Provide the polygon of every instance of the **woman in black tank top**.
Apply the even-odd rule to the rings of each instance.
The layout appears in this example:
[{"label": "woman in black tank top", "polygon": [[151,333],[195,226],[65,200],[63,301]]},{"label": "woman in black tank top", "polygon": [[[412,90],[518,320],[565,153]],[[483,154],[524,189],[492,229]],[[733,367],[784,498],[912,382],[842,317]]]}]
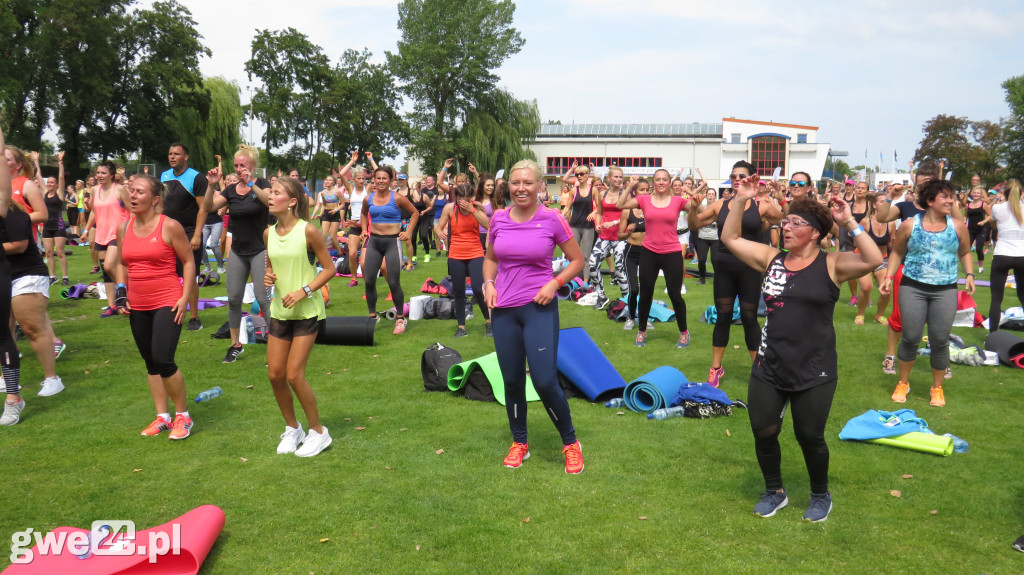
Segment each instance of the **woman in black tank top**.
[{"label": "woman in black tank top", "polygon": [[[887,268],[887,261],[891,240],[895,233],[895,222],[879,222],[876,216],[879,203],[883,201],[885,194],[879,193],[872,193],[867,195],[866,202],[867,212],[859,218],[857,213],[851,214],[861,224],[868,236],[878,248],[883,257],[883,263],[870,274],[861,277],[858,281],[857,312],[854,322],[858,326],[864,324],[866,310],[872,300],[872,275],[876,285],[880,285],[884,279]],[[874,314],[874,321],[879,324],[888,325],[888,321],[884,314],[888,306],[891,295],[878,293],[876,301],[876,310]]]},{"label": "woman in black tank top", "polygon": [[[786,252],[741,237],[741,214],[731,211],[723,226],[721,239],[738,259],[764,276],[761,289],[766,303],[767,314],[762,339],[748,383],[748,411],[755,442],[755,453],[765,481],[765,489],[754,509],[755,514],[768,518],[789,503],[781,475],[781,453],[778,439],[787,402],[792,408],[795,436],[801,447],[810,477],[811,499],[803,520],[818,522],[826,520],[832,507],[828,484],[829,454],[824,432],[837,382],[838,363],[833,315],[842,283],[869,273],[882,262],[881,253],[852,216],[848,205],[840,198],[835,198],[831,214],[814,200],[802,199],[794,202],[781,225]],[[818,242],[832,227],[833,219],[852,232],[858,253],[843,252],[826,254],[819,249]],[[757,176],[733,183],[737,190],[733,206],[742,206],[744,200],[756,194]]]},{"label": "woman in black tank top", "polygon": [[989,218],[984,199],[985,192],[983,188],[977,187],[970,191],[970,199],[967,204],[965,210],[968,231],[971,244],[975,247],[978,261],[978,273],[982,273],[985,256],[984,247],[990,236]]}]

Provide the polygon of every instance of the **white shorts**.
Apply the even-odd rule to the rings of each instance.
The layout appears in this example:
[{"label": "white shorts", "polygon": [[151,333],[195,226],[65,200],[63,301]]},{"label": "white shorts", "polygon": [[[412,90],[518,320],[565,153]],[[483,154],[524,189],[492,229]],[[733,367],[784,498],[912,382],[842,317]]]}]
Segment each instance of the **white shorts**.
[{"label": "white shorts", "polygon": [[24,276],[12,281],[12,297],[28,294],[39,293],[49,298],[49,292],[50,282],[48,276]]},{"label": "white shorts", "polygon": [[686,232],[682,234],[678,234],[678,240],[681,245],[686,244],[684,245],[689,245],[690,235],[690,231],[686,231]]}]

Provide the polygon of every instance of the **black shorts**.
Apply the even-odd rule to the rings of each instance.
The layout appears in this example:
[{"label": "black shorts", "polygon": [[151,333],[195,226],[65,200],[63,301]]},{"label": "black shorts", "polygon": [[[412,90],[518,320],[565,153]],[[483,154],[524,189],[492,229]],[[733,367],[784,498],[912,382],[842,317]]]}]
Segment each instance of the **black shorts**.
[{"label": "black shorts", "polygon": [[63,238],[67,238],[67,231],[64,229],[48,229],[44,226],[41,237],[45,239],[58,237]]},{"label": "black shorts", "polygon": [[271,317],[268,326],[269,335],[282,340],[292,341],[294,337],[314,336],[318,333],[319,327],[319,321],[317,317],[295,320],[282,320]]},{"label": "black shorts", "polygon": [[117,240],[115,239],[107,244],[95,243],[95,247],[97,251],[104,251],[109,248],[117,246]]},{"label": "black shorts", "polygon": [[361,226],[353,226],[348,229],[348,235],[350,236],[354,235],[358,236],[362,234],[362,230]]},{"label": "black shorts", "polygon": [[321,214],[320,219],[321,222],[336,222],[341,223],[341,216],[340,212],[336,212],[333,214],[331,214],[325,211],[325,212]]}]

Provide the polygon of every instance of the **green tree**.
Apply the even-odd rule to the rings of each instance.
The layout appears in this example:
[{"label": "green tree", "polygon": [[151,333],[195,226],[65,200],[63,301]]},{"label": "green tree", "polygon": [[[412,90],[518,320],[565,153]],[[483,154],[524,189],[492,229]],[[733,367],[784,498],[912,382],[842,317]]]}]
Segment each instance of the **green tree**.
[{"label": "green tree", "polygon": [[1002,143],[1000,147],[1000,155],[1005,164],[1007,177],[1024,180],[1024,75],[1007,79],[1002,85],[1006,93],[1006,100],[1010,108],[1010,115],[1002,121]]},{"label": "green tree", "polygon": [[445,0],[403,0],[399,5],[398,29],[402,30],[396,53],[387,53],[388,69],[405,83],[403,90],[413,100],[414,110],[410,117],[412,126],[410,152],[423,160],[425,166],[435,167],[454,152],[459,122],[464,119],[465,111],[475,108],[484,96],[493,90],[498,78],[493,72],[509,57],[521,50],[524,40],[512,25],[515,6],[510,0],[464,0],[460,2]]},{"label": "green tree", "polygon": [[507,169],[524,158],[536,159],[535,155],[526,145],[534,140],[540,128],[541,120],[536,101],[521,101],[505,90],[495,89],[482,97],[476,107],[468,112],[456,143],[458,154],[461,158],[473,163],[482,171],[495,172],[499,169]]},{"label": "green tree", "polygon": [[210,169],[216,165],[215,154],[230,159],[241,142],[240,126],[245,112],[240,103],[240,90],[237,84],[222,77],[204,78],[203,89],[208,95],[210,102],[206,118],[199,109],[177,108],[172,111],[169,121],[173,137],[169,138],[165,145],[177,140],[190,146],[190,164],[201,170]]},{"label": "green tree", "polygon": [[945,162],[945,172],[953,171],[952,182],[956,185],[964,187],[969,186],[971,177],[976,173],[987,179],[993,179],[999,166],[998,157],[1002,138],[1000,125],[986,121],[972,121],[967,118],[941,114],[926,122],[923,128],[924,135],[913,158],[915,162],[928,161]]}]

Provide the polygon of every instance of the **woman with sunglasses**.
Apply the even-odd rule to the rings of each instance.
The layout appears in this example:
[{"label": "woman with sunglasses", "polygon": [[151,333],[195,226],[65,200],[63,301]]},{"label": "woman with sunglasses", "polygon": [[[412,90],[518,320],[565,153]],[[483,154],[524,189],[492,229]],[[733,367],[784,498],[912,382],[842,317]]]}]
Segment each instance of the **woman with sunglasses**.
[{"label": "woman with sunglasses", "polygon": [[[760,298],[761,275],[734,256],[725,243],[720,241],[715,256],[715,273],[713,289],[717,317],[713,333],[712,348],[713,356],[707,382],[716,388],[725,372],[722,362],[729,340],[735,299],[739,297],[741,321],[747,349],[753,362],[761,342],[761,331],[757,319],[757,310]],[[689,228],[699,228],[716,221],[720,234],[733,205],[741,207],[743,211],[741,233],[743,239],[755,242],[760,242],[766,221],[778,221],[783,216],[772,202],[755,202],[756,193],[739,204],[721,198],[701,210],[698,202],[692,202],[689,214]],[[745,160],[734,163],[730,179],[735,183],[756,174],[756,168]]]},{"label": "woman with sunglasses", "polygon": [[[742,237],[746,212],[743,205],[757,195],[757,174],[734,180],[736,192],[722,227],[721,239],[731,255],[763,278],[760,290],[765,300],[767,313],[762,337],[748,382],[748,412],[755,441],[755,452],[766,487],[753,511],[757,516],[770,517],[788,504],[788,496],[782,480],[779,438],[787,403],[792,414],[794,431],[802,450],[810,478],[810,503],[803,517],[806,522],[826,521],[832,508],[832,499],[828,487],[829,452],[824,433],[837,384],[838,364],[833,316],[842,283],[868,273],[882,262],[881,254],[852,216],[848,205],[840,197],[834,198],[831,213],[812,199],[794,201],[789,214],[782,221],[784,251]],[[851,231],[859,253],[825,253],[819,247],[819,241],[833,225],[833,219]]]},{"label": "woman with sunglasses", "polygon": [[[590,254],[593,248],[596,234],[594,222],[597,217],[594,205],[594,186],[590,176],[590,167],[579,165],[578,161],[574,161],[569,170],[563,177],[563,181],[571,186],[564,198],[562,214],[569,223],[577,242],[583,254]],[[590,283],[590,267],[585,265],[582,274],[582,278],[585,283]]]},{"label": "woman with sunglasses", "polygon": [[673,195],[670,186],[671,176],[667,170],[659,169],[654,174],[654,193],[650,196],[634,194],[639,181],[637,177],[631,177],[629,187],[619,196],[617,207],[622,211],[640,208],[644,212],[646,234],[643,243],[644,250],[641,254],[639,268],[640,295],[639,300],[639,326],[634,346],[645,347],[649,314],[653,302],[654,288],[660,271],[664,275],[668,293],[674,311],[679,334],[675,348],[687,348],[690,342],[687,324],[685,299],[681,296],[682,277],[684,273],[684,260],[676,231],[679,215],[689,202],[688,198]]}]

